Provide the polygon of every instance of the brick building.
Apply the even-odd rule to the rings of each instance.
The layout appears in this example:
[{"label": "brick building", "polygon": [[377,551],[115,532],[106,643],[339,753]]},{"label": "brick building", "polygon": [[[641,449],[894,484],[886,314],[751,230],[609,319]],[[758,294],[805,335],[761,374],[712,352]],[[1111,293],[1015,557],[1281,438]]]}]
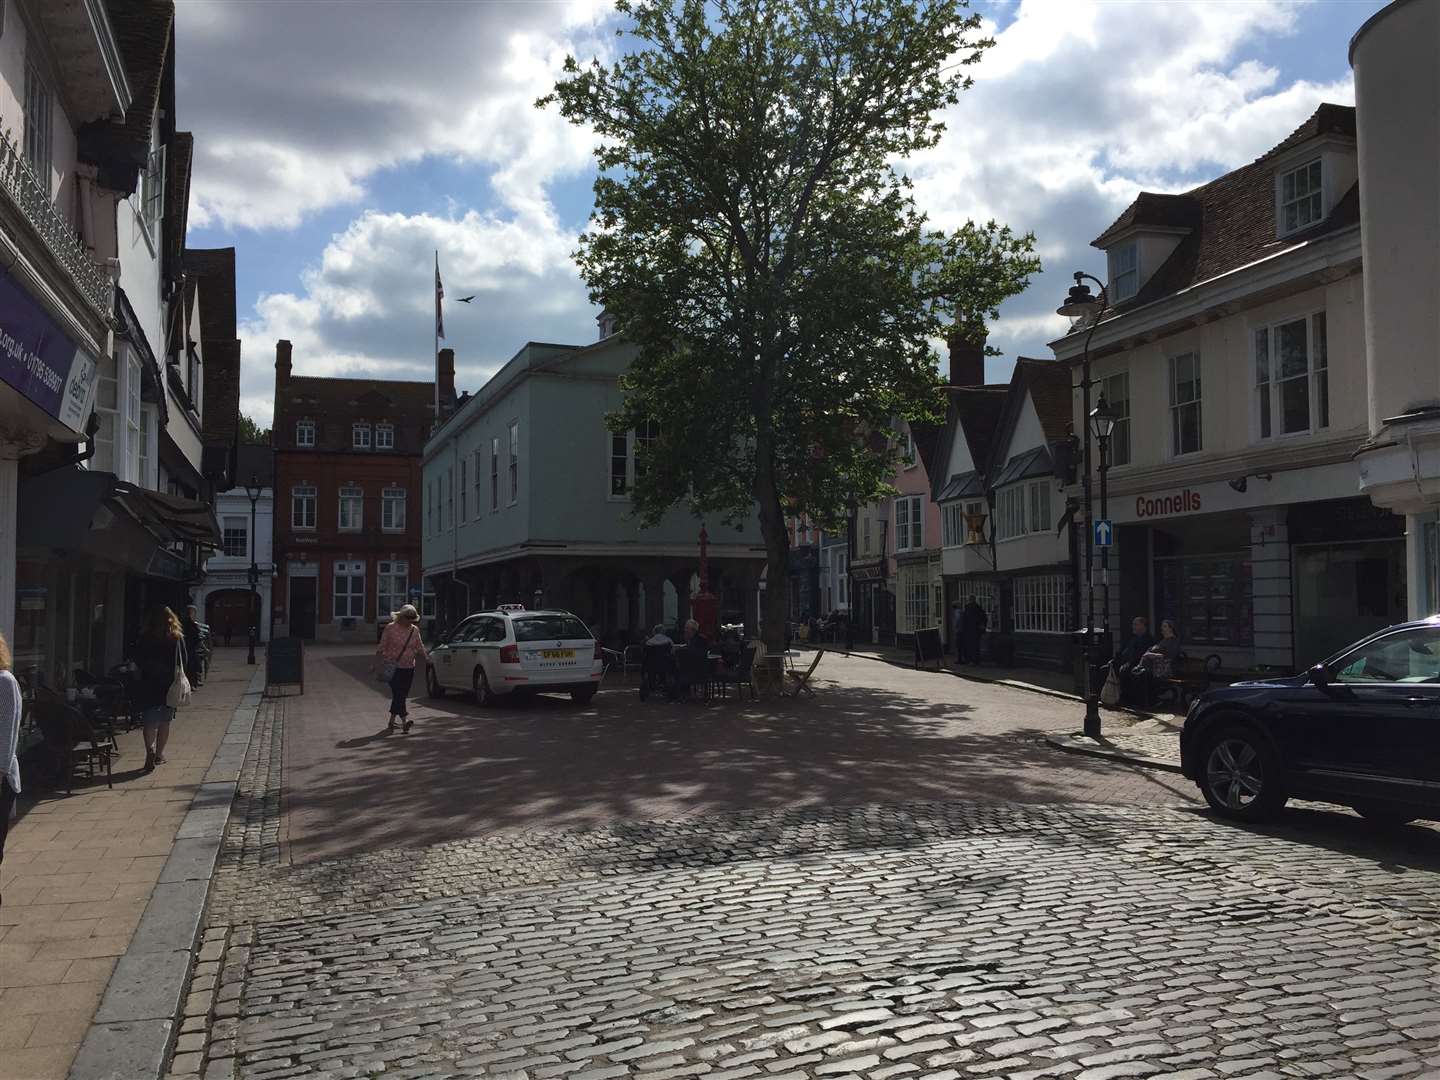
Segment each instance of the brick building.
[{"label": "brick building", "polygon": [[[377,620],[409,600],[418,603],[421,580],[421,453],[433,423],[434,383],[293,376],[291,341],[278,341],[272,442],[275,452],[275,475],[273,635],[328,641],[375,640]],[[446,410],[454,404],[454,353],[445,349],[441,359],[441,401]]]}]

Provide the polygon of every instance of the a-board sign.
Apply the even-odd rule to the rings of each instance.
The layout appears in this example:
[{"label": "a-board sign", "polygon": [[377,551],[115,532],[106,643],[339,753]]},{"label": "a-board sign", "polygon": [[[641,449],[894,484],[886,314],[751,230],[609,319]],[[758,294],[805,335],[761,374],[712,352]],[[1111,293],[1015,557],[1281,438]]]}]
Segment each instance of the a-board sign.
[{"label": "a-board sign", "polygon": [[913,637],[915,667],[918,668],[924,663],[944,664],[944,649],[939,626],[915,630]]},{"label": "a-board sign", "polygon": [[304,689],[304,641],[300,637],[274,637],[268,644],[266,656],[266,680],[267,688],[275,685],[298,684],[303,695]]}]

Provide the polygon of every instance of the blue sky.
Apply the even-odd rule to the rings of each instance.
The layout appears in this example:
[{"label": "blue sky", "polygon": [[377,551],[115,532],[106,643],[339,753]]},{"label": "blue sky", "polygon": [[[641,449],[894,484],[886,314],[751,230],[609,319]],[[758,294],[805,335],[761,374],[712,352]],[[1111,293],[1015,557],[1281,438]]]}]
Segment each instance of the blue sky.
[{"label": "blue sky", "polygon": [[[590,209],[590,136],[530,104],[548,87],[567,51],[585,58],[615,47],[607,0],[503,0],[495,2],[344,0],[328,3],[183,0],[178,6],[179,124],[195,133],[197,150],[189,244],[237,247],[238,305],[243,339],[242,407],[268,423],[275,339],[294,340],[297,372],[389,378],[428,378],[432,261],[438,247],[448,297],[476,294],[473,305],[447,304],[448,343],[457,349],[460,388],[474,389],[528,339],[585,341],[595,336],[594,315],[568,257]],[[1049,356],[1045,343],[1064,329],[1053,310],[1073,269],[1101,270],[1101,255],[1087,245],[1139,190],[1182,190],[1253,159],[1286,136],[1323,100],[1351,102],[1348,38],[1382,4],[1376,0],[1214,3],[1028,0],[977,5],[999,41],[975,70],[976,85],[953,110],[942,146],[908,163],[920,204],[945,228],[992,217],[1036,234],[1045,269],[1025,293],[1006,304],[990,340],[1007,355],[990,363],[989,378],[1005,379],[1014,355]]]}]

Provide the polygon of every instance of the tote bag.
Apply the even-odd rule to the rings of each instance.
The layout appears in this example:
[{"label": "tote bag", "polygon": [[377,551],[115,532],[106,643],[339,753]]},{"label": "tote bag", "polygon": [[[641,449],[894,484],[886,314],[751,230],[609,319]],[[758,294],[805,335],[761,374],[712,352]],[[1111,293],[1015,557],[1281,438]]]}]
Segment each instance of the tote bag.
[{"label": "tote bag", "polygon": [[177,642],[174,676],[166,695],[166,705],[171,708],[176,708],[190,704],[192,688],[185,673],[179,644]]}]

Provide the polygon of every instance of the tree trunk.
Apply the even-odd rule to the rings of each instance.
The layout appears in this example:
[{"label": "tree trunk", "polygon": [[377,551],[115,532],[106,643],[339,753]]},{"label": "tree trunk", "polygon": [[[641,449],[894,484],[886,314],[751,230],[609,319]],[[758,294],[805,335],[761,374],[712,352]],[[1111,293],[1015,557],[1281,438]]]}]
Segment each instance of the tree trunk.
[{"label": "tree trunk", "polygon": [[762,637],[767,653],[775,654],[784,651],[788,618],[788,567],[789,535],[783,510],[774,481],[773,466],[769,456],[770,442],[768,434],[762,431],[757,438],[756,499],[758,506],[761,531],[767,554],[767,582],[762,620]]}]

